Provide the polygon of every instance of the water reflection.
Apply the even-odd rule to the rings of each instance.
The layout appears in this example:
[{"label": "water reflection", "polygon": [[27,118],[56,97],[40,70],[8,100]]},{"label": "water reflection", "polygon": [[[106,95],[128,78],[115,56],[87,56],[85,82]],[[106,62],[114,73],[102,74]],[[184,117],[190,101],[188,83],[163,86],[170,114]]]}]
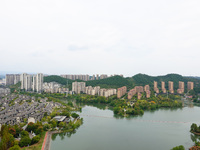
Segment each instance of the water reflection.
[{"label": "water reflection", "polygon": [[52,134],[52,140],[54,141],[56,138],[58,134]]},{"label": "water reflection", "polygon": [[66,136],[69,138],[74,134],[76,133],[76,130],[75,130],[71,132],[65,132],[53,134],[52,135],[51,139],[54,141],[56,140],[57,136],[59,136],[61,140],[64,140]]},{"label": "water reflection", "polygon": [[196,134],[191,133],[190,138],[191,136],[191,140],[195,143],[195,142],[199,142],[200,140],[200,136],[198,135],[194,135]]},{"label": "water reflection", "polygon": [[96,103],[91,103],[87,104],[83,103],[77,103],[77,105],[81,107],[90,106],[96,107],[100,109],[100,110],[104,110],[108,109],[111,110],[111,108],[104,104]]}]

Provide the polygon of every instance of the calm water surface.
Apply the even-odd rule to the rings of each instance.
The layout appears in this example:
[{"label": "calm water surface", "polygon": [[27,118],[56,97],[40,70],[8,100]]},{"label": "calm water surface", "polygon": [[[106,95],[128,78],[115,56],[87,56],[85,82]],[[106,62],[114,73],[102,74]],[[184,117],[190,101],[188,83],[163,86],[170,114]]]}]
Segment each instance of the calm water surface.
[{"label": "calm water surface", "polygon": [[58,134],[52,136],[51,146],[51,150],[124,150],[168,150],[174,147],[180,145],[184,145],[186,149],[190,147],[194,144],[193,140],[196,138],[189,132],[191,124],[194,123],[200,124],[200,107],[185,107],[181,109],[160,109],[156,111],[152,112],[145,112],[143,116],[134,117],[130,118],[118,118],[114,117],[113,112],[107,109],[103,110],[92,106],[84,106],[80,115],[80,116],[84,118],[84,124],[79,128],[75,134]]}]

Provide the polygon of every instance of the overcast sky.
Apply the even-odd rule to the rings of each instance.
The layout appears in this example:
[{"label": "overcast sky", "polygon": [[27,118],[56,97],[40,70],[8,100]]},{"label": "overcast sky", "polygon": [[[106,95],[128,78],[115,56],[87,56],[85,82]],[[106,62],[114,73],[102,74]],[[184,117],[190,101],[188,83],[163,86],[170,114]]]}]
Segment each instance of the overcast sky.
[{"label": "overcast sky", "polygon": [[126,76],[131,76],[139,73],[143,73],[151,75],[162,75],[170,73],[178,73],[184,75],[191,75],[200,76],[200,5],[200,0],[117,0],[42,0],[0,0],[0,71],[17,72],[29,72],[34,73],[41,72],[51,74],[123,74]]}]

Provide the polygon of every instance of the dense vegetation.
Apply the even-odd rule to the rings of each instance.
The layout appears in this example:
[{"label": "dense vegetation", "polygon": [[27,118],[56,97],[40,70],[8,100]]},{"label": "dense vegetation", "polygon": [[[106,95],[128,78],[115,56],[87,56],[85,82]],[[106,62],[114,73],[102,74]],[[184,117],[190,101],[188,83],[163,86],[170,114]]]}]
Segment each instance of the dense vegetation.
[{"label": "dense vegetation", "polygon": [[191,131],[192,132],[200,135],[200,125],[198,128],[197,124],[193,123],[191,126],[190,132]]},{"label": "dense vegetation", "polygon": [[118,88],[124,86],[130,87],[132,86],[128,79],[126,78],[124,78],[120,76],[112,76],[114,77],[105,78],[107,79],[95,80],[91,80],[86,82],[86,85],[89,86],[100,86],[102,88]]},{"label": "dense vegetation", "polygon": [[[89,86],[99,86],[102,88],[118,88],[123,86],[127,86],[129,90],[130,89],[137,85],[140,86],[140,85],[143,86],[149,84],[152,89],[153,87],[153,82],[156,81],[158,82],[158,87],[161,87],[161,81],[164,81],[166,84],[166,88],[168,88],[168,81],[173,81],[174,83],[174,88],[177,89],[178,89],[178,82],[181,81],[185,82],[185,89],[186,87],[186,83],[189,81],[191,81],[195,83],[195,87],[200,87],[200,80],[195,78],[185,77],[182,76],[177,74],[170,74],[163,76],[158,76],[156,77],[150,76],[143,74],[138,74],[132,77],[124,78],[120,76],[115,76],[104,79],[98,80],[94,80],[86,81],[86,85]],[[74,80],[66,79],[59,76],[52,75],[54,76],[48,76],[44,77],[44,82],[50,82],[54,81],[59,83],[63,85],[66,85],[68,80],[69,88],[71,88],[71,83],[75,81]]]},{"label": "dense vegetation", "polygon": [[172,150],[185,150],[184,146],[180,145],[181,146],[177,146],[171,149]]},{"label": "dense vegetation", "polygon": [[176,99],[180,99],[180,97],[178,96],[174,96],[167,98],[166,95],[160,96],[162,95],[156,96],[158,97],[153,96],[149,99],[138,100],[134,100],[128,101],[130,100],[125,99],[125,97],[121,99],[117,99],[116,95],[111,97],[107,98],[100,96],[95,96],[82,94],[80,95],[70,95],[69,94],[68,99],[74,99],[78,102],[87,103],[91,103],[98,104],[96,103],[106,104],[111,107],[112,111],[113,109],[114,114],[122,116],[137,115],[143,115],[144,111],[147,110],[154,110],[161,107],[170,108],[182,107],[182,103],[177,101]]},{"label": "dense vegetation", "polygon": [[49,82],[47,83],[52,82],[56,82],[60,84],[67,86],[66,87],[71,89],[72,87],[72,82],[77,81],[82,81],[80,80],[72,80],[64,78],[60,76],[54,75],[50,75],[52,76],[48,76],[44,77],[44,82]]}]

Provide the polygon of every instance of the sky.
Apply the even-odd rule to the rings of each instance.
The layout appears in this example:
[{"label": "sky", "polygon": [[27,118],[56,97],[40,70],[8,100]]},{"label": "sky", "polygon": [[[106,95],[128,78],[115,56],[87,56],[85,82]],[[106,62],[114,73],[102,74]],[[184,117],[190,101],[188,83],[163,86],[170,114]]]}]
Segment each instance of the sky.
[{"label": "sky", "polygon": [[187,75],[200,76],[200,58],[200,0],[194,0],[135,0],[56,0],[0,0],[0,71],[12,73],[22,72],[33,73],[41,72],[47,74],[122,74],[125,76],[132,76],[138,73],[142,73],[155,76],[176,73],[183,75]]}]

